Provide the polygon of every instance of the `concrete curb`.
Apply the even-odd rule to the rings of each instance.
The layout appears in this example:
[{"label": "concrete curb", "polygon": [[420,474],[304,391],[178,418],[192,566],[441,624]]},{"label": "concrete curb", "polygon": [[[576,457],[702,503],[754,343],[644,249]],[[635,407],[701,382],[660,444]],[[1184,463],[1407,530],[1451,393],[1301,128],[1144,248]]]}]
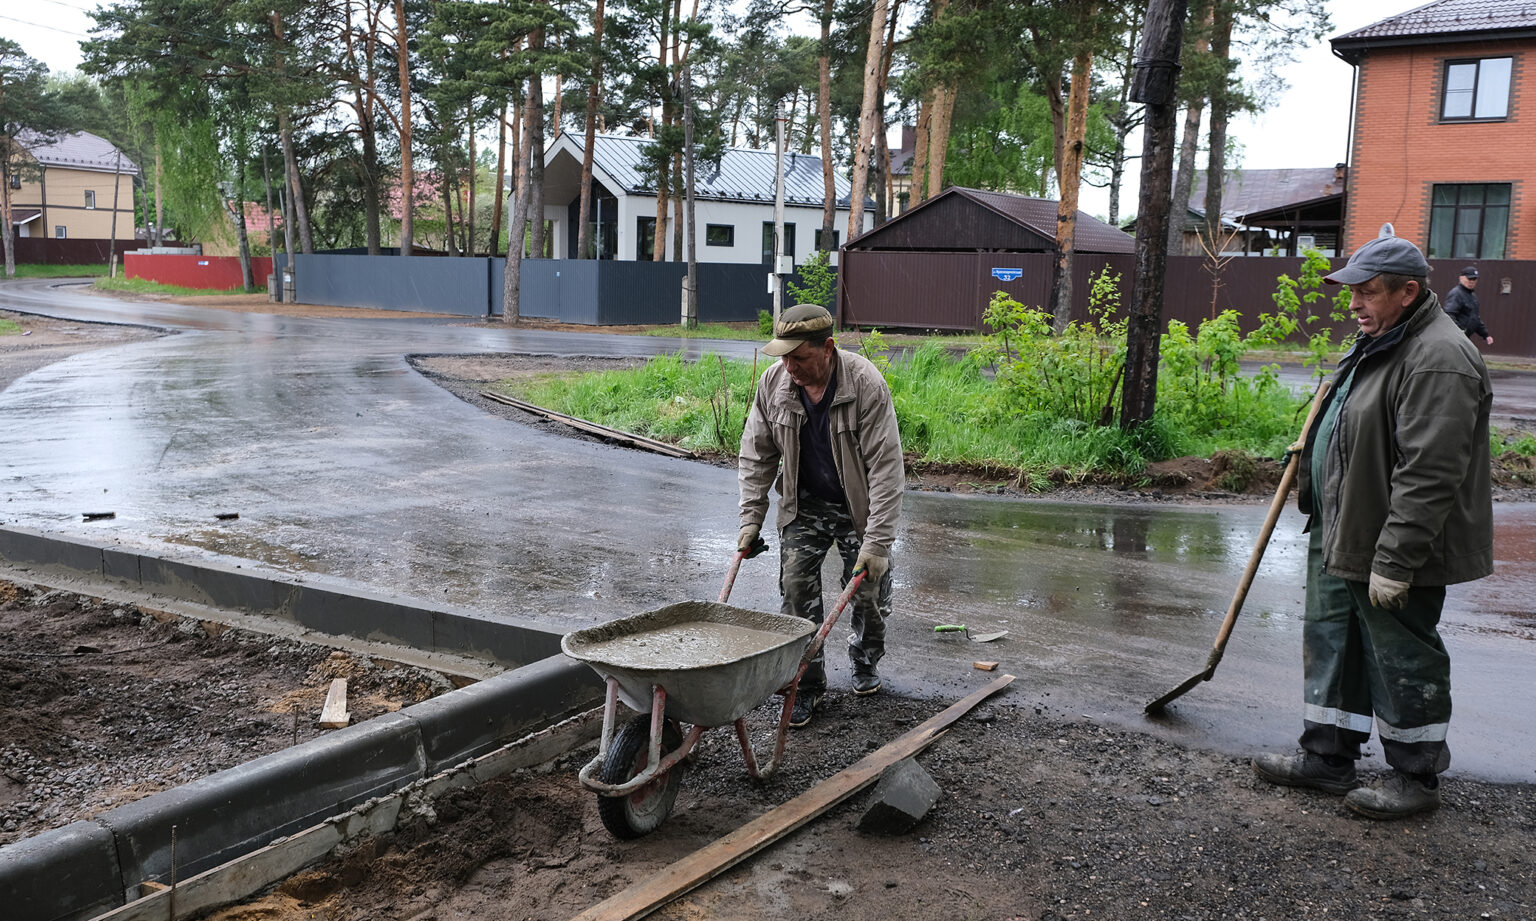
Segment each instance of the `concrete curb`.
[{"label": "concrete curb", "polygon": [[[380,596],[357,595],[227,567],[203,566],[20,530],[0,528],[0,562],[37,571],[97,579],[182,600],[292,620],[318,632],[415,645],[457,654],[479,653],[514,669],[376,720],[371,720],[0,849],[0,899],[9,921],[82,921],[138,899],[146,882],[165,884],[204,872],[469,760],[480,758],[533,731],[601,705],[604,686],[592,669],[558,654],[559,635],[525,625],[500,623],[467,613],[419,608]],[[553,649],[527,665],[522,657]],[[176,858],[172,867],[173,828]]]}]

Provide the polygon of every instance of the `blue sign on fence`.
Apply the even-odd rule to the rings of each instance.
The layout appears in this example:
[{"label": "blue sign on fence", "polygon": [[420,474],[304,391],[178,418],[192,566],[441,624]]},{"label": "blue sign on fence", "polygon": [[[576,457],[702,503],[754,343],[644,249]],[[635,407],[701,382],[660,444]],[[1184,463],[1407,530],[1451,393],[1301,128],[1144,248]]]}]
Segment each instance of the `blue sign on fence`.
[{"label": "blue sign on fence", "polygon": [[1023,272],[1022,268],[1005,268],[995,267],[991,269],[991,275],[998,280],[1005,282],[1010,282],[1016,280],[1022,276]]}]

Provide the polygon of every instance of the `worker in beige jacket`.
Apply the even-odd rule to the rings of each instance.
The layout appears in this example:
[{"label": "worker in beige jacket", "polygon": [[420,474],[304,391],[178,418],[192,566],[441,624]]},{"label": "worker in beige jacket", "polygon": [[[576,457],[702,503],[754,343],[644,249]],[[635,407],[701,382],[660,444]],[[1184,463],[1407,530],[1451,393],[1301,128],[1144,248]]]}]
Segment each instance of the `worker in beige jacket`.
[{"label": "worker in beige jacket", "polygon": [[[889,562],[904,485],[903,455],[892,397],[881,372],[863,356],[836,348],[832,315],[817,305],[797,305],[782,313],[764,353],[781,359],[761,377],[743,433],[739,458],[740,520],[739,549],[750,549],[758,540],[767,512],[769,487],[775,486],[780,496],[776,524],[780,537],[782,612],[821,623],[824,616],[820,568],[834,544],[843,560],[843,586],[862,568],[866,577],[853,599],[848,649],[855,695],[870,696],[882,687],[876,666],[884,653],[885,620],[891,613],[892,576]],[[824,702],[826,686],[824,657],[820,652],[801,679],[790,725],[804,727]]]}]

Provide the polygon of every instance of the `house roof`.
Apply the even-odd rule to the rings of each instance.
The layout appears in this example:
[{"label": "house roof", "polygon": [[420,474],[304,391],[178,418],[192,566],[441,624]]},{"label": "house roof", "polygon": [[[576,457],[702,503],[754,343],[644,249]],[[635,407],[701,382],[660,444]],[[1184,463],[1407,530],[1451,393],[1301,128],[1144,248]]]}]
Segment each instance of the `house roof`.
[{"label": "house roof", "polygon": [[12,209],[12,222],[14,226],[19,226],[41,217],[41,208],[26,208],[16,207]]},{"label": "house roof", "polygon": [[[1343,194],[1346,182],[1340,178],[1337,167],[1227,170],[1222,193],[1222,216],[1242,223],[1242,217],[1252,213],[1269,211]],[[1196,172],[1187,208],[1203,220],[1207,180],[1207,171]]]},{"label": "house roof", "polygon": [[1334,54],[1352,64],[1356,64],[1370,48],[1482,40],[1493,37],[1536,37],[1536,4],[1529,0],[1437,0],[1331,39]]},{"label": "house roof", "polygon": [[[1057,201],[960,187],[951,187],[849,242],[848,247],[861,249],[930,250],[1046,251],[1055,247],[1058,205]],[[1079,210],[1074,231],[1074,251],[1089,253],[1134,253],[1134,237]]]},{"label": "house roof", "polygon": [[[740,148],[726,148],[718,167],[700,160],[696,166],[695,198],[712,200],[773,203],[775,198],[775,151]],[[594,168],[607,177],[605,184],[611,183],[627,194],[655,195],[657,187],[641,171],[643,147],[653,142],[649,138],[615,135],[597,135],[594,139],[593,156]],[[825,197],[821,157],[787,152],[784,158],[784,192],[786,204],[821,206]],[[572,134],[562,134],[546,155],[546,167],[562,152],[581,160],[581,144]],[[847,208],[851,193],[851,182],[841,174],[834,174],[834,186],[838,207]],[[865,209],[873,208],[873,202],[866,199]]]},{"label": "house roof", "polygon": [[88,132],[77,132],[61,135],[48,142],[32,132],[22,132],[17,139],[43,167],[55,167],[85,170],[139,174],[139,167],[124,154],[118,164],[119,149],[109,141]]}]

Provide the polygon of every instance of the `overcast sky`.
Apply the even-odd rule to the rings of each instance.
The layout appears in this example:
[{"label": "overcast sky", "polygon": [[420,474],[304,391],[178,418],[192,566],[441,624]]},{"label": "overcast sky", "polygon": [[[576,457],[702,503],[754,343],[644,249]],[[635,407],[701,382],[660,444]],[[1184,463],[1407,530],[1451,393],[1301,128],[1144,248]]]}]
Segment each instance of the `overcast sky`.
[{"label": "overcast sky", "polygon": [[[1229,136],[1241,145],[1238,166],[1256,169],[1323,167],[1346,161],[1353,68],[1332,55],[1326,39],[1297,51],[1298,60],[1283,71],[1288,87],[1265,113],[1239,118],[1229,127]],[[55,72],[72,70],[80,66],[79,40],[87,36],[92,21],[84,10],[96,8],[96,0],[31,0],[27,3],[7,2],[0,6],[0,34],[21,44],[26,53],[48,65]],[[1415,0],[1327,0],[1333,27],[1329,35],[1335,36],[1423,5]],[[1127,170],[1128,183],[1121,196],[1121,219],[1135,214],[1139,161],[1132,161]],[[1107,215],[1108,190],[1083,187],[1082,208],[1102,218]],[[1133,149],[1140,149],[1139,131],[1132,139]]]}]

